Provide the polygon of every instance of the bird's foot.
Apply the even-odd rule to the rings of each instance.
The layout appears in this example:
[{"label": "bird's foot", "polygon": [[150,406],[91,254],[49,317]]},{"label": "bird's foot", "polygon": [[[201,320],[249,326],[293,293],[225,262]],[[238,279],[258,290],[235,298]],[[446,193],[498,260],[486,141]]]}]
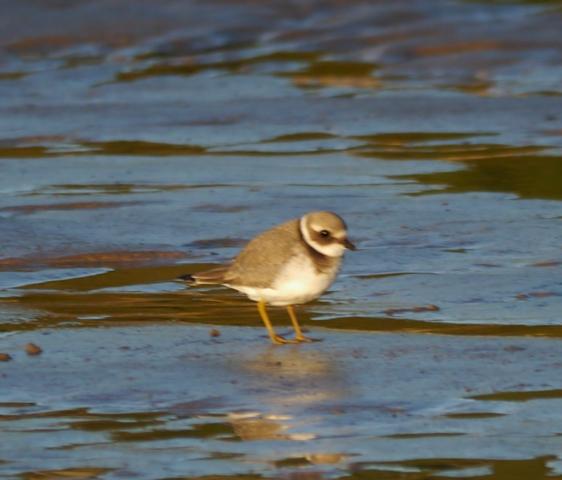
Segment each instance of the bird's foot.
[{"label": "bird's foot", "polygon": [[286,344],[297,343],[296,339],[294,340],[290,340],[283,337],[279,335],[275,334],[270,337],[273,344]]},{"label": "bird's foot", "polygon": [[297,335],[294,340],[298,343],[313,343],[311,342],[319,341],[303,335]]},{"label": "bird's foot", "polygon": [[298,343],[312,343],[319,342],[323,341],[323,339],[307,337],[307,336],[302,335],[300,336],[295,337],[295,341]]}]

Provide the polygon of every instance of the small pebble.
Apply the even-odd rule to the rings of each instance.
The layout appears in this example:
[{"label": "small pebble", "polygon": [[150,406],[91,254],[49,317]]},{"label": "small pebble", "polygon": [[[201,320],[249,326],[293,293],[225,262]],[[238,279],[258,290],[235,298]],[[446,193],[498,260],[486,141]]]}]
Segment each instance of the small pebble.
[{"label": "small pebble", "polygon": [[221,334],[219,330],[215,328],[214,328],[210,330],[210,336],[213,337],[219,337]]},{"label": "small pebble", "polygon": [[12,360],[12,357],[8,354],[4,353],[0,353],[0,361],[6,362]]},{"label": "small pebble", "polygon": [[29,343],[25,345],[25,350],[27,354],[32,356],[41,354],[42,352],[42,348],[37,345],[33,343]]}]

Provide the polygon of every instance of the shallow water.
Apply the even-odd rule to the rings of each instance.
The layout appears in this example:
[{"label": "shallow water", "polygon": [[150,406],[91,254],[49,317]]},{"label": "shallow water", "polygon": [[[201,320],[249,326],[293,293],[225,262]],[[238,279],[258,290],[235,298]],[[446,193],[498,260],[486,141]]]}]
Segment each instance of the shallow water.
[{"label": "shallow water", "polygon": [[[0,478],[185,478],[211,476],[242,478],[561,478],[562,226],[561,2],[267,2],[134,2],[101,1],[77,3],[60,1],[0,2],[0,227],[0,352],[12,358],[0,364]],[[346,219],[359,251],[349,254],[337,282],[323,298],[298,310],[315,344],[270,347],[253,302],[222,288],[188,289],[175,277],[226,261],[259,230],[314,209],[334,209]],[[271,308],[272,319],[282,333],[290,332],[285,312]],[[42,347],[39,356],[25,353],[28,342]]]}]

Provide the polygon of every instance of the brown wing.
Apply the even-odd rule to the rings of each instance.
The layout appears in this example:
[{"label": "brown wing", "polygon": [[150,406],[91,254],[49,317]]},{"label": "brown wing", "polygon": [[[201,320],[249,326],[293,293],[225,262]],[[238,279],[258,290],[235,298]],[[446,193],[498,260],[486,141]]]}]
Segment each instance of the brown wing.
[{"label": "brown wing", "polygon": [[253,239],[247,245],[234,260],[224,277],[225,283],[232,285],[241,285],[256,287],[270,287],[279,271],[296,252],[307,250],[299,232],[299,220],[292,220],[264,232]]}]

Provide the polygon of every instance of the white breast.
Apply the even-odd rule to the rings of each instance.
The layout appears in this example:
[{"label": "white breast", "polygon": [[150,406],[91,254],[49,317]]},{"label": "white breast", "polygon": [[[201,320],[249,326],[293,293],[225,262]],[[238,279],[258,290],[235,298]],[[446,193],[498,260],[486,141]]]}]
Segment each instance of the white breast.
[{"label": "white breast", "polygon": [[317,298],[331,285],[335,278],[338,270],[339,265],[336,263],[333,268],[324,273],[319,273],[311,260],[308,256],[304,255],[292,258],[281,270],[270,288],[261,288],[238,286],[231,286],[234,288],[246,294],[251,300],[258,301],[262,300],[269,304],[276,306],[284,306],[294,304],[300,304],[308,302]]}]

